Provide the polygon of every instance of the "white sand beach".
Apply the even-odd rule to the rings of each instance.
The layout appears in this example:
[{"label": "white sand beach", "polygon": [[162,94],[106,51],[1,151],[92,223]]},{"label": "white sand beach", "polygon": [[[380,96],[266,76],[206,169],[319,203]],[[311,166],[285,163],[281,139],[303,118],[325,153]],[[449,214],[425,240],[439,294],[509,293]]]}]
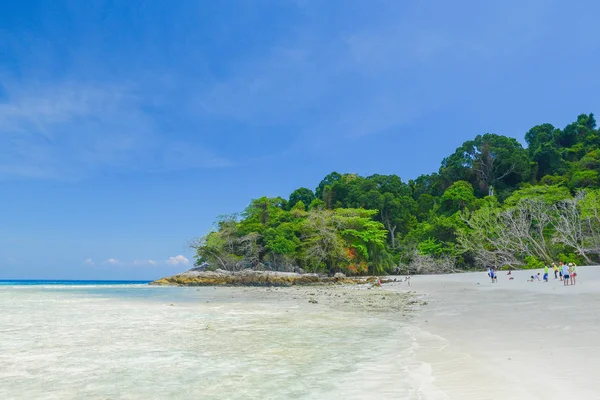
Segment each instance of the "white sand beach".
[{"label": "white sand beach", "polygon": [[404,283],[385,285],[390,290],[413,290],[424,296],[429,303],[415,319],[412,336],[417,346],[415,354],[418,361],[411,368],[412,374],[422,383],[419,391],[424,399],[505,399],[509,400],[524,399],[600,399],[600,267],[579,267],[577,285],[567,287],[551,273],[549,282],[526,282],[532,271],[512,272],[513,281],[501,271],[497,283],[492,284],[485,272],[451,275],[413,276],[410,289]]}]

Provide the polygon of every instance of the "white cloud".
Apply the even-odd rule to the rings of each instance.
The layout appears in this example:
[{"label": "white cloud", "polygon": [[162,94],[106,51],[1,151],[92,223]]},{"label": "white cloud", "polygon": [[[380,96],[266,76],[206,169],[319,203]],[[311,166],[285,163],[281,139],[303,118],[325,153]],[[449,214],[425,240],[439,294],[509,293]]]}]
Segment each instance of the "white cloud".
[{"label": "white cloud", "polygon": [[119,265],[123,263],[117,259],[113,258],[110,258],[106,260],[102,263],[104,264]]},{"label": "white cloud", "polygon": [[153,260],[149,259],[145,260],[134,260],[132,263],[132,265],[137,266],[150,265],[155,266],[153,265],[157,265],[157,262]]},{"label": "white cloud", "polygon": [[166,260],[166,263],[174,266],[181,265],[189,265],[190,261],[185,256],[181,255],[176,255],[178,256],[173,256]]},{"label": "white cloud", "polygon": [[84,260],[84,264],[90,265],[94,265],[95,264],[93,260],[90,258],[88,258]]}]

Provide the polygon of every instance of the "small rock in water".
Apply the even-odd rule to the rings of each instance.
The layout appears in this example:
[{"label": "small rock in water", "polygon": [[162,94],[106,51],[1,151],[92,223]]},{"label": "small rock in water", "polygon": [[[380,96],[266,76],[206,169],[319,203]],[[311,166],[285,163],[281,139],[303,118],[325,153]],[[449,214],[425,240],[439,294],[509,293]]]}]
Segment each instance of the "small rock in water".
[{"label": "small rock in water", "polygon": [[317,304],[318,302],[317,300],[313,299],[309,299],[308,302],[310,303]]},{"label": "small rock in water", "polygon": [[173,302],[172,304],[171,302],[170,306],[174,306]]}]

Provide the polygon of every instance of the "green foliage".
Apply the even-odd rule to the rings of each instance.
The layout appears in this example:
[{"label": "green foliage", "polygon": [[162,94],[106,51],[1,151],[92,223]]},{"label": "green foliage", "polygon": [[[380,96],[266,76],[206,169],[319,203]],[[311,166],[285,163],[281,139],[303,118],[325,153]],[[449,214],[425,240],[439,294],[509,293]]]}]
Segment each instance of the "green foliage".
[{"label": "green foliage", "polygon": [[442,254],[443,248],[442,243],[431,237],[424,241],[420,242],[417,247],[420,254],[425,255],[431,255],[438,256]]},{"label": "green foliage", "polygon": [[294,231],[291,229],[286,229],[286,225],[280,225],[277,229],[273,228],[270,228],[266,231],[264,236],[265,248],[266,249],[274,253],[282,255],[293,254],[301,243],[298,237],[294,236]]},{"label": "green foliage", "polygon": [[305,188],[299,188],[290,194],[288,202],[288,209],[293,208],[297,203],[301,202],[305,205],[310,205],[312,201],[316,198],[312,190]]},{"label": "green foliage", "polygon": [[468,182],[460,180],[454,183],[447,189],[441,197],[441,211],[450,215],[467,208],[471,208],[475,202],[476,198],[475,198],[473,186]]},{"label": "green foliage", "polygon": [[580,256],[576,254],[572,253],[559,253],[556,258],[557,260],[567,264],[569,263],[573,263],[577,265],[584,265],[586,264],[586,260]]},{"label": "green foliage", "polygon": [[515,191],[512,195],[505,200],[504,205],[513,206],[525,199],[535,199],[540,200],[548,204],[553,204],[571,197],[571,194],[568,188],[559,186],[529,186],[523,189]]},{"label": "green foliage", "polygon": [[309,271],[332,273],[340,271],[350,274],[385,273],[401,262],[420,257],[443,260],[451,259],[463,269],[484,266],[537,268],[554,260],[581,264],[600,261],[600,136],[593,114],[582,114],[562,130],[550,124],[537,125],[525,133],[526,149],[514,138],[487,133],[465,142],[441,162],[439,172],[420,176],[406,183],[396,175],[379,175],[363,176],[332,172],[319,183],[315,191],[302,187],[293,191],[286,200],[280,197],[254,199],[241,215],[221,216],[216,225],[216,229],[194,244],[197,263],[209,262],[212,268],[263,268],[292,269],[298,266]]},{"label": "green foliage", "polygon": [[530,162],[527,152],[516,139],[488,133],[483,135],[478,135],[474,140],[465,142],[455,153],[443,160],[440,175],[449,184],[461,180],[470,182],[476,189],[480,196],[491,194],[493,189],[497,190],[512,189],[521,182],[527,181],[530,171]]},{"label": "green foliage", "polygon": [[528,256],[524,258],[526,263],[524,267],[526,269],[539,269],[544,268],[545,263],[532,256]]},{"label": "green foliage", "polygon": [[592,170],[582,170],[574,172],[571,181],[571,186],[575,189],[581,188],[596,187],[600,186],[600,180],[598,171]]}]

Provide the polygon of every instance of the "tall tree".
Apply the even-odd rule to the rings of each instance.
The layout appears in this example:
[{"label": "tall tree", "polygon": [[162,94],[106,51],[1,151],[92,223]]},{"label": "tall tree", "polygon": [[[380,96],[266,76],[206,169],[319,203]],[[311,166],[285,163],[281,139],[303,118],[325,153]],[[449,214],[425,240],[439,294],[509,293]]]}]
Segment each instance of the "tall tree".
[{"label": "tall tree", "polygon": [[454,154],[443,160],[440,174],[449,178],[451,182],[462,180],[471,182],[479,191],[479,195],[494,195],[494,189],[500,190],[514,188],[521,182],[527,180],[529,173],[529,161],[527,153],[516,139],[490,133],[483,135],[478,135],[474,140],[465,142]]},{"label": "tall tree", "polygon": [[304,187],[295,190],[290,194],[287,206],[291,210],[298,202],[302,201],[304,205],[309,206],[316,197],[312,190]]}]

